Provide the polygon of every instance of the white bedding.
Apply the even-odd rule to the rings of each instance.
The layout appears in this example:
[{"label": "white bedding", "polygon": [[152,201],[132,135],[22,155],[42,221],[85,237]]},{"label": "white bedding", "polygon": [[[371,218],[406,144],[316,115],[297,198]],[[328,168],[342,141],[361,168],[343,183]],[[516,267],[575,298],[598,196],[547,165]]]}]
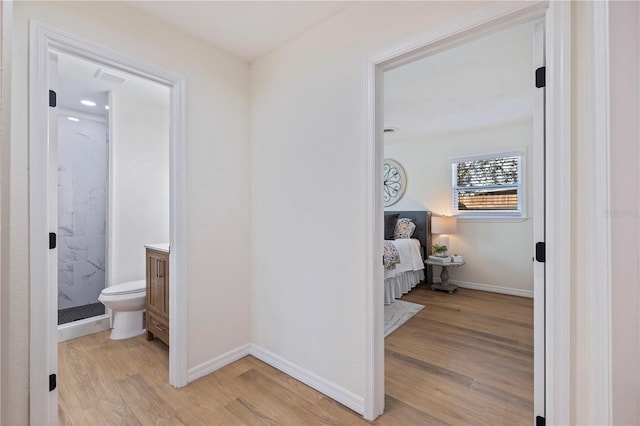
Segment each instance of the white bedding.
[{"label": "white bedding", "polygon": [[395,268],[384,271],[384,279],[385,293],[384,303],[387,304],[391,303],[396,299],[407,293],[421,281],[425,278],[424,271],[424,263],[420,251],[420,242],[416,239],[398,239],[394,241],[400,257],[400,263],[395,265]]}]

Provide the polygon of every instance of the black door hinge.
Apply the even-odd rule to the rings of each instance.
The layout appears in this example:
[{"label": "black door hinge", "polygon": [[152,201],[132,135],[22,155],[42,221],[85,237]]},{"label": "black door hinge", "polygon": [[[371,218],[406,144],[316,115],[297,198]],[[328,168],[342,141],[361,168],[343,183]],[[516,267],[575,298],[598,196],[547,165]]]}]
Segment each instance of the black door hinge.
[{"label": "black door hinge", "polygon": [[49,390],[50,392],[56,389],[57,385],[57,378],[56,374],[50,374],[49,377]]},{"label": "black door hinge", "polygon": [[535,80],[536,88],[539,88],[546,87],[546,67],[543,66],[535,70]]},{"label": "black door hinge", "polygon": [[53,249],[56,248],[57,242],[57,237],[56,233],[49,233],[49,249]]},{"label": "black door hinge", "polygon": [[546,422],[544,417],[540,416],[536,416],[536,426],[545,426]]},{"label": "black door hinge", "polygon": [[56,107],[57,105],[57,95],[55,91],[51,90],[49,90],[49,106],[52,107]]},{"label": "black door hinge", "polygon": [[542,263],[545,262],[546,256],[546,249],[545,242],[537,242],[535,248],[535,260]]}]

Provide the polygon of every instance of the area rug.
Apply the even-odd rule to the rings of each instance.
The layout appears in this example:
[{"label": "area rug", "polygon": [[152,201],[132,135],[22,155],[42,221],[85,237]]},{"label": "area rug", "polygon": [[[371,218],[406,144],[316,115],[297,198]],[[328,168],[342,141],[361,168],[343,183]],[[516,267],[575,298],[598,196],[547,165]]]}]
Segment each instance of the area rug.
[{"label": "area rug", "polygon": [[385,338],[397,329],[426,306],[423,305],[407,302],[400,300],[395,300],[394,302],[384,307],[384,334]]}]

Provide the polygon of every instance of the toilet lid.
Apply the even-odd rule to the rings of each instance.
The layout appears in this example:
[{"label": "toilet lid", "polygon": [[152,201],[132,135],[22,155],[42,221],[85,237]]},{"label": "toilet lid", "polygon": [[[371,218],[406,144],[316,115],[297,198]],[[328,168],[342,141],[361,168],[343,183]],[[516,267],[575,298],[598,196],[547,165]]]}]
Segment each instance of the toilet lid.
[{"label": "toilet lid", "polygon": [[108,287],[102,290],[101,294],[108,295],[114,295],[127,294],[141,292],[146,290],[146,280],[139,280],[137,281],[132,281]]}]

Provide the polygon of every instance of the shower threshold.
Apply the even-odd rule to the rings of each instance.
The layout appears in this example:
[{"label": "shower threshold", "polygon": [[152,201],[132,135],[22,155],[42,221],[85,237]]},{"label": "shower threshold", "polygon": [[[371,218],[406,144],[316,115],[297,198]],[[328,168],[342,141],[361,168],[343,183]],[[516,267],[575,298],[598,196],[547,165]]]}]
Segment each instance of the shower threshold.
[{"label": "shower threshold", "polygon": [[66,324],[72,322],[84,319],[105,315],[105,306],[99,302],[97,303],[89,304],[75,307],[62,309],[58,310],[58,325]]}]

